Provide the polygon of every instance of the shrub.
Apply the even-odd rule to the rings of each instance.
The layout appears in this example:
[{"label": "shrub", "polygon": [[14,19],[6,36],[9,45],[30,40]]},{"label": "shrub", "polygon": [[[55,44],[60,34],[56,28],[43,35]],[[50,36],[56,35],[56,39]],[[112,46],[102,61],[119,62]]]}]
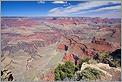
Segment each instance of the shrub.
[{"label": "shrub", "polygon": [[62,80],[67,77],[67,78],[71,79],[74,75],[75,71],[75,66],[72,62],[68,61],[69,62],[64,62],[66,63],[61,65],[60,63],[58,66],[55,70],[55,80]]},{"label": "shrub", "polygon": [[96,80],[101,78],[101,74],[102,75],[104,74],[99,70],[92,68],[88,67],[86,68],[82,71],[80,75],[81,75],[83,81],[84,80]]},{"label": "shrub", "polygon": [[89,63],[89,61],[90,59],[86,57],[87,58],[80,59],[80,64],[79,62],[78,68],[81,69],[81,67],[84,62]]}]

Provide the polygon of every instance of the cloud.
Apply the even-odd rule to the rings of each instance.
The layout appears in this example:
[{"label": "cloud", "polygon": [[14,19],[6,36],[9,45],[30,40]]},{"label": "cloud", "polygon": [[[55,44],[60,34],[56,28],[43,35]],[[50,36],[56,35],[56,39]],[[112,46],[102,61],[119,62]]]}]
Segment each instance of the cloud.
[{"label": "cloud", "polygon": [[[121,6],[119,5],[115,6],[113,6],[100,8],[94,10],[82,11],[84,12],[80,11],[82,12],[76,12],[75,14],[90,13],[94,12],[98,13],[96,12],[108,11],[120,10],[121,8]],[[106,13],[107,12],[105,12],[105,13]]]},{"label": "cloud", "polygon": [[49,12],[53,13],[52,12],[58,13],[56,12],[61,12],[60,9],[61,11],[62,7],[57,7],[59,8],[54,8],[49,11]]},{"label": "cloud", "polygon": [[44,1],[39,1],[36,3],[40,3],[44,4],[46,2]]},{"label": "cloud", "polygon": [[98,12],[106,10],[112,10],[110,11],[115,10],[120,10],[121,8],[121,4],[120,6],[121,2],[119,1],[88,1],[90,2],[80,3],[76,5],[71,5],[67,7],[63,8],[65,7],[58,7],[50,10],[48,15],[53,16],[63,16],[76,15],[80,15],[81,14],[82,16],[83,13]]},{"label": "cloud", "polygon": [[54,1],[51,3],[61,4],[68,3],[65,1]]}]

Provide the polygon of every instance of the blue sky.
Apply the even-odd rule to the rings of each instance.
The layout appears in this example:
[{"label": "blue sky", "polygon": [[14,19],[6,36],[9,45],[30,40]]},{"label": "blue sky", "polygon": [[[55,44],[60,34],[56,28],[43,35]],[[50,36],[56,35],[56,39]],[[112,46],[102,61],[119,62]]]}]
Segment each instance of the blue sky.
[{"label": "blue sky", "polygon": [[83,16],[88,17],[101,17],[116,18],[120,18],[121,14],[121,2],[119,1],[66,1],[68,2],[60,1],[48,1],[44,2],[32,1],[2,1],[1,6],[2,16],[72,16],[76,17],[78,16],[85,17]]}]

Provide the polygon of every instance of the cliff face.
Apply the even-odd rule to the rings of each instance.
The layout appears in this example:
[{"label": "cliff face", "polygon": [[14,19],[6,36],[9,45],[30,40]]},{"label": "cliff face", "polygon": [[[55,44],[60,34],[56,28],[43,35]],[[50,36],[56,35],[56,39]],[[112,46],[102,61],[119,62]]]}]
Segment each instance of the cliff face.
[{"label": "cliff face", "polygon": [[81,43],[76,40],[72,39],[74,38],[65,37],[63,41],[58,43],[59,44],[57,48],[59,51],[65,51],[64,60],[62,61],[73,61],[74,63],[78,62],[81,57],[81,59],[85,56],[86,56],[90,58],[92,58],[96,53],[96,51],[94,49],[90,48],[88,48],[85,44]]},{"label": "cliff face", "polygon": [[111,43],[105,40],[107,39],[103,38],[96,38],[94,36],[91,42],[91,43],[88,44],[89,49],[90,48],[95,48],[93,49],[97,50],[101,52],[102,51],[109,52],[107,51],[111,52],[115,50],[115,48],[112,43]]}]

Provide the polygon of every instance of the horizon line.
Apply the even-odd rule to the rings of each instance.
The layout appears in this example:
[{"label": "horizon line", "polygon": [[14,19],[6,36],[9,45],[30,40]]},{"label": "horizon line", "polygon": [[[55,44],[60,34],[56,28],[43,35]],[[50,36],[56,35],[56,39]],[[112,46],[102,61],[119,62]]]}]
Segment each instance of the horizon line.
[{"label": "horizon line", "polygon": [[110,18],[108,19],[116,18],[120,18],[121,20],[121,17],[99,17],[95,16],[97,17],[93,16],[94,17],[86,16],[1,16],[1,18],[4,17],[33,17],[31,18],[36,17],[34,18],[39,17],[77,17],[75,18],[79,17],[79,18],[83,17],[86,18],[84,17],[89,18]]}]

